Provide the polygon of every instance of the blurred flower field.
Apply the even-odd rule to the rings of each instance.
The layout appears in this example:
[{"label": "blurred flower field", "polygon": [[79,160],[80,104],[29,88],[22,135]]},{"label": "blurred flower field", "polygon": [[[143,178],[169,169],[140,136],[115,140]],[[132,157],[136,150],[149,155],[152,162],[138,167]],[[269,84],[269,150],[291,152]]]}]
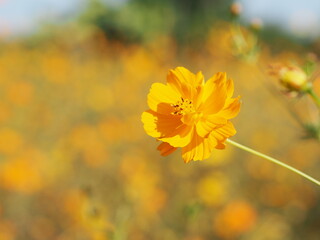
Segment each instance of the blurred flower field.
[{"label": "blurred flower field", "polygon": [[[195,72],[201,70],[207,79],[219,71],[225,71],[235,82],[235,96],[241,95],[242,107],[240,114],[233,122],[237,130],[235,140],[276,157],[319,179],[320,155],[319,141],[312,139],[303,139],[304,131],[289,112],[293,107],[304,121],[319,121],[316,113],[316,107],[309,98],[287,99],[279,89],[277,81],[267,74],[267,67],[270,63],[291,61],[301,64],[300,52],[286,51],[274,55],[268,45],[262,45],[253,60],[234,57],[248,53],[248,49],[233,49],[232,44],[232,26],[230,22],[218,22],[213,25],[203,44],[195,48],[184,44],[182,48],[172,36],[165,34],[145,43],[128,43],[109,39],[99,29],[91,28],[79,33],[77,29],[70,28],[65,31],[57,31],[52,39],[36,44],[25,41],[1,41],[0,49],[0,240],[28,239],[41,240],[88,240],[120,239],[141,240],[154,239],[176,240],[232,239],[255,240],[293,240],[298,239],[317,240],[320,235],[320,192],[318,187],[291,172],[228,145],[225,150],[215,150],[209,160],[184,163],[179,151],[162,158],[156,148],[158,143],[144,133],[140,114],[148,108],[146,101],[149,88],[153,82],[165,82],[167,71],[177,66],[184,66]],[[315,89],[320,95],[320,82],[317,78],[314,83]]]}]

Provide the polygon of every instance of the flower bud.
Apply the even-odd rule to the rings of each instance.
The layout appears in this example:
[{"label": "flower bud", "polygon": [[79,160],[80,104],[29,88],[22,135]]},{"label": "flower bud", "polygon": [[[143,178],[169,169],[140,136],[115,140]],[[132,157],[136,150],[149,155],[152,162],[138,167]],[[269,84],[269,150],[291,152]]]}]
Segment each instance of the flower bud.
[{"label": "flower bud", "polygon": [[261,29],[263,25],[262,20],[258,18],[255,18],[251,20],[250,25],[251,29],[255,30],[256,31],[262,30]]},{"label": "flower bud", "polygon": [[317,54],[314,53],[314,52],[311,52],[307,53],[306,57],[307,61],[314,62],[318,61],[318,57]]},{"label": "flower bud", "polygon": [[230,10],[231,14],[235,16],[239,16],[241,14],[242,10],[242,5],[240,3],[236,2],[234,3],[230,6]]},{"label": "flower bud", "polygon": [[281,84],[289,90],[294,91],[303,91],[306,89],[308,80],[306,73],[301,69],[297,67],[281,67],[279,71],[279,77]]},{"label": "flower bud", "polygon": [[308,87],[309,87],[307,74],[300,68],[295,66],[291,66],[282,64],[278,64],[274,65],[270,65],[269,74],[274,76],[278,78],[282,86],[283,86],[288,90],[291,92],[293,91],[298,92],[302,92],[306,91]]}]

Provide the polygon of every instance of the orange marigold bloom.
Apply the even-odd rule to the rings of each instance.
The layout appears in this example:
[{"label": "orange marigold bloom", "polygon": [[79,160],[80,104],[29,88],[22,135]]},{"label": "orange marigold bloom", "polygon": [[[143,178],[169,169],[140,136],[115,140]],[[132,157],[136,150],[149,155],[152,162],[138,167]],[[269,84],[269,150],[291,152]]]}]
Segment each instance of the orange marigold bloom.
[{"label": "orange marigold bloom", "polygon": [[180,147],[182,148],[182,157],[186,163],[192,160],[202,160],[208,158],[213,148],[224,149],[226,139],[234,135],[236,131],[233,125],[229,120],[235,117],[238,113],[240,109],[239,97],[232,98],[234,87],[232,79],[227,80],[226,73],[218,73],[205,82],[201,72],[194,74],[182,66],[175,69],[169,71],[167,78],[167,84],[154,83],[151,88],[148,97],[148,104],[150,109],[142,113],[141,117],[146,133],[151,136],[163,142],[157,147],[163,156],[167,156]]}]

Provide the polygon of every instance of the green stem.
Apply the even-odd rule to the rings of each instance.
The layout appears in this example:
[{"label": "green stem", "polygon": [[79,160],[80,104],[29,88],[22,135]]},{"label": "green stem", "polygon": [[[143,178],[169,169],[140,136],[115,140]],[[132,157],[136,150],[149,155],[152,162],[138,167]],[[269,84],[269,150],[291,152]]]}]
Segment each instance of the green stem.
[{"label": "green stem", "polygon": [[288,165],[274,158],[270,157],[269,156],[254,150],[241,144],[240,144],[229,139],[227,139],[227,142],[234,146],[235,146],[241,149],[258,156],[270,161],[291,171],[297,174],[320,186],[320,181],[317,180],[299,170]]},{"label": "green stem", "polygon": [[311,97],[317,105],[320,109],[320,99],[318,95],[316,94],[312,88],[311,88],[307,90],[307,92]]}]

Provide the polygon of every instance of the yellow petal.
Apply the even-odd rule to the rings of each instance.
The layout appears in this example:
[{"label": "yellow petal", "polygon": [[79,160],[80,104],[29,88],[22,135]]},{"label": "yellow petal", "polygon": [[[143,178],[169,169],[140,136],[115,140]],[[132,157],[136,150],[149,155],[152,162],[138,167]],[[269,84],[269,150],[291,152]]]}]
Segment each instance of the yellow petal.
[{"label": "yellow petal", "polygon": [[205,83],[204,88],[204,92],[202,96],[203,101],[201,105],[199,110],[208,115],[210,114],[214,114],[221,110],[225,104],[226,99],[227,97],[226,78],[226,74],[224,73],[217,73]]},{"label": "yellow petal", "polygon": [[199,71],[195,76],[195,84],[196,86],[200,86],[204,84],[204,77],[201,71]]},{"label": "yellow petal", "polygon": [[194,131],[193,137],[191,142],[186,146],[182,148],[182,157],[186,163],[187,163],[193,160],[195,161],[198,160],[203,160],[209,157],[212,151],[215,147],[217,144],[217,142],[215,138],[210,136],[207,138],[203,138],[201,137]]},{"label": "yellow petal", "polygon": [[226,85],[227,89],[227,97],[230,98],[233,96],[234,90],[234,84],[232,79],[229,79],[226,84],[227,86]]},{"label": "yellow petal", "polygon": [[214,129],[218,127],[226,124],[227,122],[226,118],[218,116],[213,115],[209,115],[199,120],[197,124],[196,125],[196,129],[199,136],[203,137],[207,137],[208,134]]},{"label": "yellow petal", "polygon": [[183,124],[180,119],[179,117],[171,115],[163,115],[155,112],[151,110],[149,110],[142,113],[141,119],[144,125],[144,128],[147,134],[153,137],[158,138],[168,136]]},{"label": "yellow petal", "polygon": [[219,73],[214,74],[211,78],[207,80],[205,84],[205,88],[204,99],[206,99],[211,95],[212,95],[213,90],[214,90],[216,85],[226,85],[226,73],[222,72],[217,72]]},{"label": "yellow petal", "polygon": [[167,135],[158,139],[161,140],[161,141],[169,143],[171,146],[176,147],[183,147],[190,143],[190,142],[192,138],[193,126],[185,125],[187,124],[183,124],[170,132],[172,133],[165,134]]},{"label": "yellow petal", "polygon": [[217,132],[229,138],[230,137],[235,135],[236,133],[236,131],[233,125],[229,120],[227,123],[227,124],[222,127],[219,128],[215,130]]},{"label": "yellow petal", "polygon": [[241,102],[240,104],[240,100],[239,102],[240,96],[236,97],[238,98],[228,99],[226,102],[224,108],[216,115],[223,117],[227,119],[231,119],[237,116],[240,110]]},{"label": "yellow petal", "polygon": [[204,78],[201,72],[198,72],[197,75],[191,72],[187,69],[183,67],[178,67],[171,71],[178,79],[181,83],[187,83],[191,85],[196,88],[197,86],[202,84]]},{"label": "yellow petal", "polygon": [[197,113],[188,113],[190,114],[186,114],[182,116],[181,121],[187,125],[193,125],[195,120],[196,114]]},{"label": "yellow petal", "polygon": [[148,95],[148,104],[151,110],[152,110],[159,113],[166,114],[170,114],[173,110],[173,106],[172,108],[171,104],[175,104],[180,98],[181,96],[169,86],[159,83],[154,83],[152,86]]},{"label": "yellow petal", "polygon": [[[224,147],[224,143],[226,140],[228,138],[235,135],[236,133],[236,131],[233,125],[229,120],[228,123],[222,127],[216,129],[211,133],[217,140],[219,144],[223,149]],[[216,147],[219,148],[219,147],[220,146]]]},{"label": "yellow petal", "polygon": [[225,146],[225,142],[218,142],[215,148],[218,149],[225,149],[226,145]]},{"label": "yellow petal", "polygon": [[158,146],[157,150],[159,150],[161,155],[164,156],[166,156],[174,152],[177,148],[173,147],[169,144],[165,142],[163,142]]},{"label": "yellow petal", "polygon": [[196,75],[191,72],[187,69],[183,67],[178,67],[173,70],[170,70],[167,77],[167,82],[175,91],[179,93],[185,98],[190,99],[188,100],[193,100],[194,98],[197,94],[197,90],[199,86],[203,85],[204,78],[201,72],[198,72]]}]

